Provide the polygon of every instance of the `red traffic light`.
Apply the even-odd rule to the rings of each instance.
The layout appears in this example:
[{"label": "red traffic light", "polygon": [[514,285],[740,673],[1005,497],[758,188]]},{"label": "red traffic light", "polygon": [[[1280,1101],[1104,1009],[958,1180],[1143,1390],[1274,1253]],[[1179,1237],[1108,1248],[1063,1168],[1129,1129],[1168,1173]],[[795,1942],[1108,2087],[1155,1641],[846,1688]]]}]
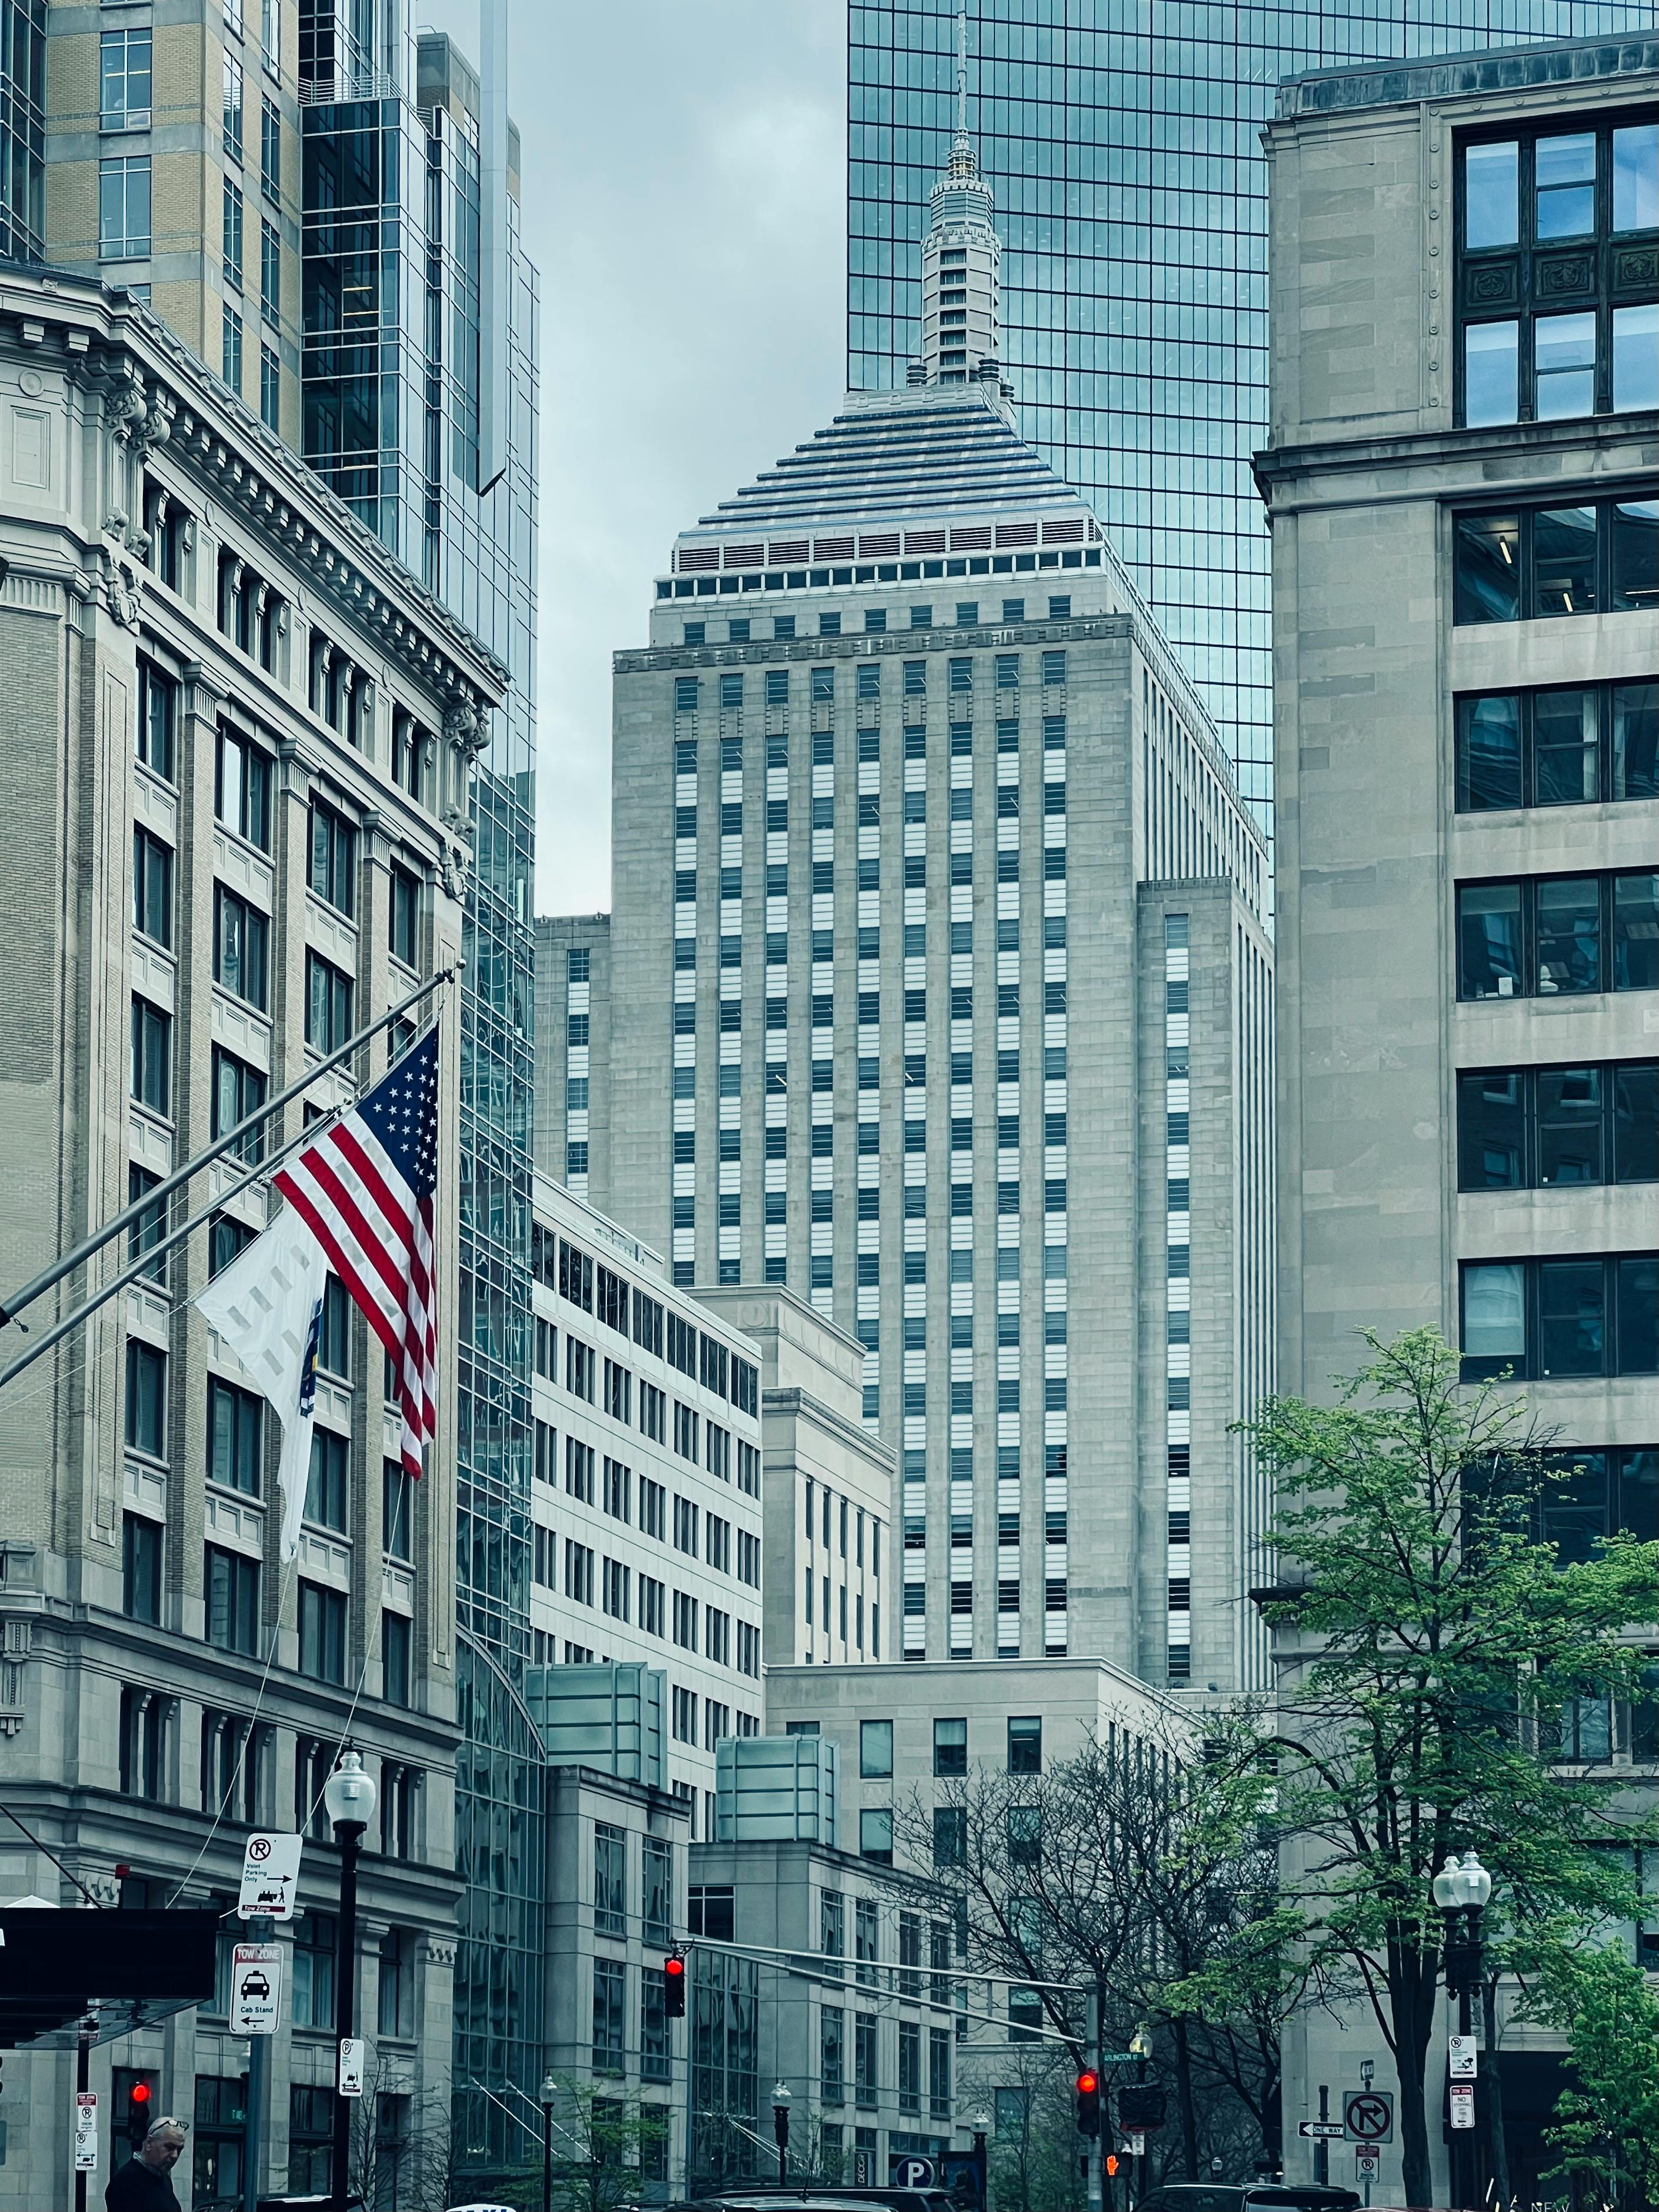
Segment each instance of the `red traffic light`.
[{"label": "red traffic light", "polygon": [[140,2080],[133,2082],[130,2091],[130,2100],[132,2104],[141,2106],[149,2102],[152,2094],[150,2085],[145,2081]]},{"label": "red traffic light", "polygon": [[1091,2141],[1099,2136],[1102,2124],[1100,2076],[1094,2069],[1084,2068],[1076,2076],[1076,2124],[1079,2134]]},{"label": "red traffic light", "polygon": [[685,1960],[677,1953],[665,1957],[663,1966],[664,2010],[666,2017],[674,2018],[684,2017],[685,2013]]}]

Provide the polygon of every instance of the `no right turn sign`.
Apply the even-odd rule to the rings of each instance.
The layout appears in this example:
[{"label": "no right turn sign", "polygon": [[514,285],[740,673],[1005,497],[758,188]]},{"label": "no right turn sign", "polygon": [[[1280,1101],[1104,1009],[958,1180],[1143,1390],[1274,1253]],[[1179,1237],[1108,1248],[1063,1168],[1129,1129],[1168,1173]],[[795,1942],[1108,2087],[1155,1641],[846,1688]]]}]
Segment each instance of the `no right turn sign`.
[{"label": "no right turn sign", "polygon": [[1393,2093],[1368,2090],[1347,2093],[1345,2099],[1344,2120],[1348,2134],[1360,2142],[1372,2143],[1389,2142],[1393,2138]]}]

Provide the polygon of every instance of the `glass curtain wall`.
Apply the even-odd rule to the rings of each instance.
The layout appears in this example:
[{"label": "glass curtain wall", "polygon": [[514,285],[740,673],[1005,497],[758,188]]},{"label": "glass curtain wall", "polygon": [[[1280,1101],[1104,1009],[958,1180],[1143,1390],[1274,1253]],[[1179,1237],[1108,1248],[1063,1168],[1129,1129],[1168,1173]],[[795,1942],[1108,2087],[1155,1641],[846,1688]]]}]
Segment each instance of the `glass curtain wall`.
[{"label": "glass curtain wall", "polygon": [[[529,1648],[531,1423],[529,1243],[532,1172],[534,682],[538,278],[522,250],[516,207],[509,202],[508,431],[504,475],[478,493],[480,172],[471,70],[438,38],[422,38],[404,82],[419,87],[420,108],[398,94],[305,108],[305,456],[415,574],[509,667],[513,688],[479,754],[473,792],[474,853],[465,915],[465,969],[462,993],[457,1513],[459,1717],[466,1735],[457,1772],[458,1864],[467,1881],[455,1976],[456,2138],[469,2172],[500,2176],[520,2162],[519,2131],[473,2082],[538,2089],[543,2070],[540,2019],[542,1763],[539,1739],[520,1697]],[[318,61],[317,88],[344,88]]]},{"label": "glass curtain wall", "polygon": [[45,203],[44,171],[46,0],[0,0],[0,257],[24,262],[39,262],[43,253]]},{"label": "glass curtain wall", "polygon": [[[1025,434],[1061,476],[1090,499],[1233,750],[1243,796],[1272,835],[1268,543],[1249,465],[1266,426],[1267,173],[1258,139],[1282,76],[1310,68],[1652,27],[1650,0],[1360,0],[1292,10],[1133,0],[967,0],[969,118],[1001,239],[1002,351]],[[851,388],[899,387],[921,343],[921,259],[929,189],[945,165],[953,126],[957,0],[854,0],[849,9],[848,376]]]}]

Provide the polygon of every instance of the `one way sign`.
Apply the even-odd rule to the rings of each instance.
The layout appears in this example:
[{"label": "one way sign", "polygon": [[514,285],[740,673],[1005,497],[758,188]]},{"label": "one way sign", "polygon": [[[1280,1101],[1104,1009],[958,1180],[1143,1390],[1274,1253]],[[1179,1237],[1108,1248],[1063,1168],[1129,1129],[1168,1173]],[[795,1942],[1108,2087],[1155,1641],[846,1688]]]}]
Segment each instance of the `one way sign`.
[{"label": "one way sign", "polygon": [[1346,2131],[1342,2123],[1322,2121],[1304,2121],[1299,2124],[1298,2133],[1304,2138],[1340,2140],[1344,2137]]}]

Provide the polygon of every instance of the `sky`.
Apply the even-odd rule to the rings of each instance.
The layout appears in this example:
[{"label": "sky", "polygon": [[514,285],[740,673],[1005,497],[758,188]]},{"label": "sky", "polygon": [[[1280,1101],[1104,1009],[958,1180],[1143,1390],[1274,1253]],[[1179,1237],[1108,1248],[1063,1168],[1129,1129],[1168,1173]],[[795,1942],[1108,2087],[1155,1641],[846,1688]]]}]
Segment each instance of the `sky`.
[{"label": "sky", "polygon": [[[599,911],[610,906],[610,657],[614,649],[644,643],[653,587],[677,532],[828,422],[843,390],[845,349],[845,0],[601,0],[596,6],[511,0],[512,112],[521,136],[525,239],[542,282],[537,912]],[[470,59],[477,59],[477,0],[416,0],[416,21],[449,33]]]}]

